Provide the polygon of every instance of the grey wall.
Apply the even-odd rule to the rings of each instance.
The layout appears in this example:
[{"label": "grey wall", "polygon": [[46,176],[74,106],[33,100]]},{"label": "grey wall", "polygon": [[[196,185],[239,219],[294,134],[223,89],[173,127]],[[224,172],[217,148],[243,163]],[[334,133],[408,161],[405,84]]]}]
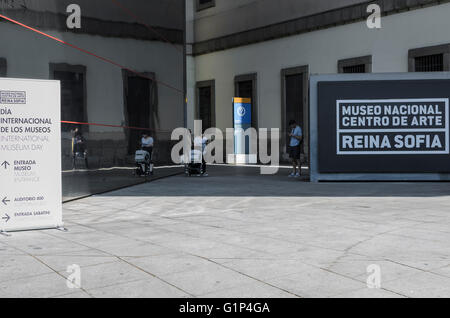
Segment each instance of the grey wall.
[{"label": "grey wall", "polygon": [[203,41],[264,26],[281,22],[330,10],[360,3],[368,1],[366,0],[255,0],[216,0],[216,7],[197,12],[195,26],[195,37],[197,42]]}]

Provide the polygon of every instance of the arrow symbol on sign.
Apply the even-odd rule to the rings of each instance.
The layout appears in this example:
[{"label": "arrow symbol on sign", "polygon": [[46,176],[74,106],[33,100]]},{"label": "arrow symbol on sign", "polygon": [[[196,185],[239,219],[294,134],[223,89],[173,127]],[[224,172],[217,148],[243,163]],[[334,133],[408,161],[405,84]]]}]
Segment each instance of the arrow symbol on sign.
[{"label": "arrow symbol on sign", "polygon": [[1,164],[2,167],[3,165],[6,170],[9,165],[10,165],[9,162],[5,161]]},{"label": "arrow symbol on sign", "polygon": [[6,204],[9,202],[11,201],[6,198],[8,197],[5,197],[2,201],[4,205],[8,205]]},{"label": "arrow symbol on sign", "polygon": [[6,213],[5,212],[5,217],[1,218],[6,221],[4,222],[6,223],[10,220],[10,216]]}]

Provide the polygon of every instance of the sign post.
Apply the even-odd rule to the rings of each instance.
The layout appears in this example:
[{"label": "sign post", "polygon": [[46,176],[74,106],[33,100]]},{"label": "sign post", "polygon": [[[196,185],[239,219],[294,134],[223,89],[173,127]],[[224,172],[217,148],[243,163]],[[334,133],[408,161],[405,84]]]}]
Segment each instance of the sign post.
[{"label": "sign post", "polygon": [[250,152],[250,141],[246,138],[245,131],[251,127],[251,115],[252,107],[250,98],[234,98],[233,101],[234,123],[235,137],[235,160],[237,164],[245,164],[250,162],[249,158]]},{"label": "sign post", "polygon": [[0,231],[4,232],[53,228],[59,228],[63,226],[62,218],[61,154],[60,105],[60,85],[58,81],[12,79],[0,79],[0,176],[1,180],[0,189]]}]

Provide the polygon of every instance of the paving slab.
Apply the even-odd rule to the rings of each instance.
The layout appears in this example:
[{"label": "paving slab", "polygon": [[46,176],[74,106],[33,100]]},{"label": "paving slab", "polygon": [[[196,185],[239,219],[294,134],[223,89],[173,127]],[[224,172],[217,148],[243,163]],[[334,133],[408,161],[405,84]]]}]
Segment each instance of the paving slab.
[{"label": "paving slab", "polygon": [[368,285],[360,282],[322,269],[312,268],[312,269],[302,272],[285,276],[268,279],[268,282],[273,285],[288,291],[301,297],[334,297],[344,293],[353,291],[358,289],[362,289]]},{"label": "paving slab", "polygon": [[399,279],[389,282],[383,283],[383,287],[387,289],[409,297],[418,298],[450,298],[450,278],[432,273],[425,272],[415,275]]},{"label": "paving slab", "polygon": [[[81,287],[86,290],[99,288],[119,285],[120,284],[135,281],[142,279],[143,280],[152,276],[127,263],[120,261],[108,263],[86,266],[81,266]],[[60,274],[65,277],[67,277],[71,274],[63,270]]]},{"label": "paving slab", "polygon": [[26,277],[1,283],[0,284],[0,296],[10,298],[46,298],[55,297],[64,293],[68,293],[69,289],[67,287],[65,279],[56,273],[51,273],[43,275],[38,275],[31,277]]},{"label": "paving slab", "polygon": [[214,263],[208,262],[208,263],[199,265],[194,268],[184,272],[170,274],[161,276],[163,279],[173,285],[176,286],[194,296],[199,296],[214,292],[215,291],[236,287],[252,283],[256,280],[247,276]]},{"label": "paving slab", "polygon": [[112,298],[110,297],[119,298],[186,298],[192,296],[175,287],[156,278],[147,278],[147,279],[135,281],[107,287],[89,290],[88,292],[97,298]]},{"label": "paving slab", "polygon": [[246,284],[236,287],[217,291],[200,296],[206,298],[273,298],[277,299],[284,298],[299,298],[299,297],[281,289],[261,282],[256,281],[250,284]]},{"label": "paving slab", "polygon": [[5,256],[2,256],[0,264],[0,283],[17,280],[22,278],[25,279],[29,277],[40,276],[38,275],[53,273],[52,269],[48,267],[41,262],[37,258],[27,255],[9,255]]}]

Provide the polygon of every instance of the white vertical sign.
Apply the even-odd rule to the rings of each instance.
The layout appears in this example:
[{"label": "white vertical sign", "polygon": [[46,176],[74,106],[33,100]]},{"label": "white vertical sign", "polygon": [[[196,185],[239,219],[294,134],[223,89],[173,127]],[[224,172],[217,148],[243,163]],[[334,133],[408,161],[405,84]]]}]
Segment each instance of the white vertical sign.
[{"label": "white vertical sign", "polygon": [[60,94],[60,81],[9,79],[0,79],[0,226],[0,231],[14,231],[53,228],[63,226],[62,218],[61,161]]}]

